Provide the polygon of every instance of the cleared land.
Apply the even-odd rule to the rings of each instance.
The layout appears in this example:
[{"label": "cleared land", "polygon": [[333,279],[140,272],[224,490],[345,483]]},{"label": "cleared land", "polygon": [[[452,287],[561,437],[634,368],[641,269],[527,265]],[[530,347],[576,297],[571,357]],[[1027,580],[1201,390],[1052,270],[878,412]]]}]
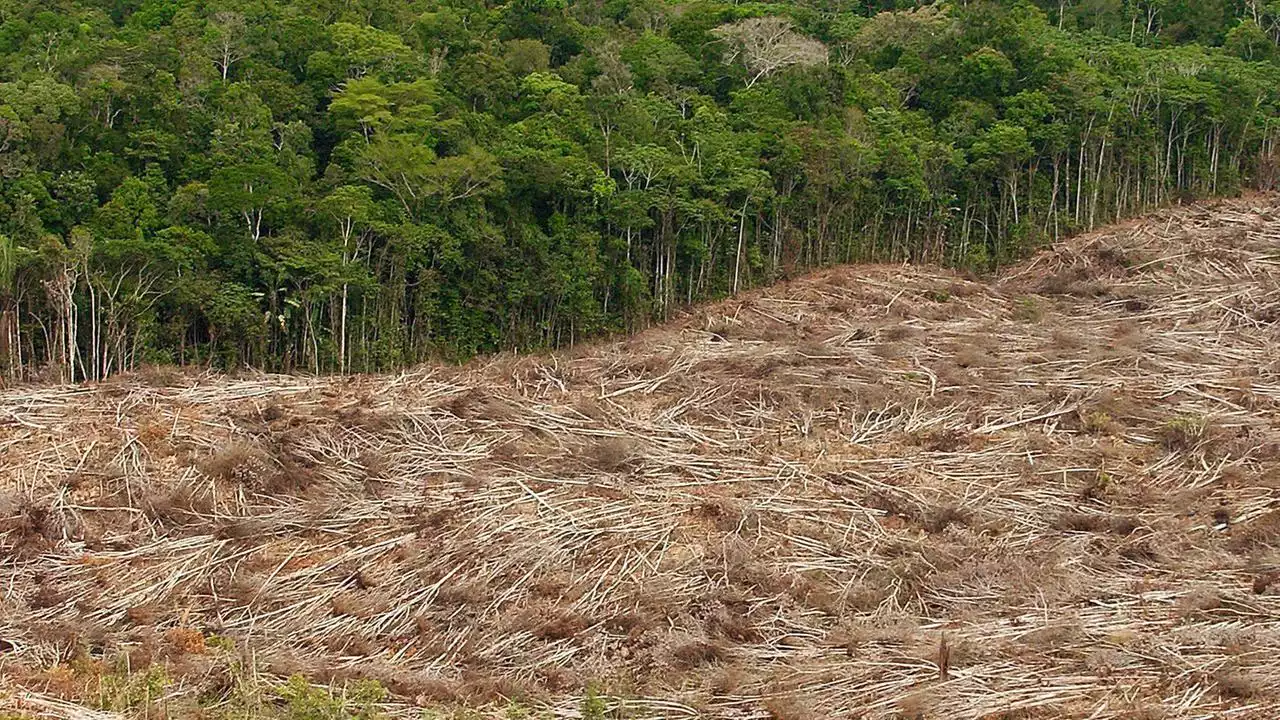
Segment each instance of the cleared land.
[{"label": "cleared land", "polygon": [[1074,240],[981,283],[936,268],[843,267],[721,303],[628,340],[551,355],[352,379],[189,377],[159,372],[91,387],[23,387],[0,393],[0,671],[8,705],[72,718],[96,697],[87,678],[127,656],[132,669],[166,666],[166,690],[133,706],[187,718],[198,696],[212,711],[237,692],[226,679],[253,664],[262,683],[299,672],[318,683],[378,679],[394,696],[386,712],[408,716],[415,706],[468,706],[500,714],[508,697],[572,717],[591,682],[633,716],[944,718],[1277,718],[1280,705],[1280,198],[1258,197],[1173,210]]}]

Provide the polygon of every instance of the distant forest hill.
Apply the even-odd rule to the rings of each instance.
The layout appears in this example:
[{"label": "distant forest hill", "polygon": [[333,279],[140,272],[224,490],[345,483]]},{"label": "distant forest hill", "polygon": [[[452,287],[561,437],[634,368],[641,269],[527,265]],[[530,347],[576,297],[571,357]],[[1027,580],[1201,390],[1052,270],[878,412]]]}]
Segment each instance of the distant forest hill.
[{"label": "distant forest hill", "polygon": [[645,325],[681,307],[833,262],[907,260],[991,268],[1065,234],[1181,199],[1275,186],[1280,156],[1280,2],[1273,0],[1013,0],[750,3],[643,0],[60,0],[0,0],[0,369],[9,378],[95,379],[152,362],[311,372],[369,371],[502,349],[536,349]]}]

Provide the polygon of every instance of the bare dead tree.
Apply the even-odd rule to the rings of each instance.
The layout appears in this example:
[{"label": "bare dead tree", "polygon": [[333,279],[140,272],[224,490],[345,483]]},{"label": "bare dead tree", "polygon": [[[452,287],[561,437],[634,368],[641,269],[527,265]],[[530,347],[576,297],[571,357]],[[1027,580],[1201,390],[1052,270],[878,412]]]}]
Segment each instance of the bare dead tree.
[{"label": "bare dead tree", "polygon": [[727,43],[726,59],[730,62],[742,62],[750,74],[745,87],[750,88],[760,80],[791,66],[813,66],[825,64],[828,59],[828,51],[825,45],[819,41],[797,32],[789,19],[778,17],[762,17],[746,19],[719,27],[712,32]]},{"label": "bare dead tree", "polygon": [[231,66],[249,55],[245,40],[247,28],[244,16],[240,13],[229,11],[221,11],[214,14],[209,23],[209,54],[220,73],[223,81],[227,80]]}]

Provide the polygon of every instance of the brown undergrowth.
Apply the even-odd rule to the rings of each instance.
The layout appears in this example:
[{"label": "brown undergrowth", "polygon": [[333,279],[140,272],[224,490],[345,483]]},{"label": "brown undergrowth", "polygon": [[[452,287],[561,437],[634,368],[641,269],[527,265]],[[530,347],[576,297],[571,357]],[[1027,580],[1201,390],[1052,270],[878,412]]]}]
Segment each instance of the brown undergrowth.
[{"label": "brown undergrowth", "polygon": [[[1260,197],[1176,209],[1065,243],[980,284],[940,269],[869,266],[838,268],[710,306],[633,338],[539,357],[500,356],[459,368],[425,368],[393,376],[339,378],[182,376],[122,377],[95,387],[20,386],[0,395],[0,705],[34,702],[56,717],[96,717],[87,708],[148,717],[218,716],[246,672],[275,688],[294,675],[331,688],[383,688],[377,712],[403,718],[464,708],[491,717],[538,711],[569,717],[870,718],[1272,718],[1280,716],[1280,352],[1280,200]],[[123,708],[86,683],[107,664],[133,692],[158,692]],[[224,639],[236,648],[236,670],[208,648]],[[276,692],[261,706],[278,710],[292,703]]]}]

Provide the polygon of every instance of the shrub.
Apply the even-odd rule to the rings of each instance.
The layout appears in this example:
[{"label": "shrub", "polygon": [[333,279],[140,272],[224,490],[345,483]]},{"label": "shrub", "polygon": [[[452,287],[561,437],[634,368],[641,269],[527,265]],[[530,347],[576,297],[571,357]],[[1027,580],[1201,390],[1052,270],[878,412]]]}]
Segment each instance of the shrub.
[{"label": "shrub", "polygon": [[1021,322],[1036,323],[1040,322],[1044,316],[1044,312],[1039,301],[1033,297],[1024,297],[1018,299],[1015,303],[1013,311],[1013,318]]},{"label": "shrub", "polygon": [[1170,420],[1161,427],[1160,436],[1163,445],[1170,451],[1178,451],[1189,450],[1197,446],[1207,439],[1210,429],[1210,424],[1205,417],[1182,416]]},{"label": "shrub", "polygon": [[312,686],[302,675],[296,674],[289,678],[286,684],[276,689],[276,693],[285,703],[285,720],[378,720],[384,716],[377,705],[386,698],[386,691],[379,682],[367,680],[361,680],[335,694],[333,690]]},{"label": "shrub", "polygon": [[580,711],[582,720],[605,720],[609,715],[609,704],[606,698],[602,696],[596,686],[592,685],[587,688],[581,703]]}]

